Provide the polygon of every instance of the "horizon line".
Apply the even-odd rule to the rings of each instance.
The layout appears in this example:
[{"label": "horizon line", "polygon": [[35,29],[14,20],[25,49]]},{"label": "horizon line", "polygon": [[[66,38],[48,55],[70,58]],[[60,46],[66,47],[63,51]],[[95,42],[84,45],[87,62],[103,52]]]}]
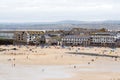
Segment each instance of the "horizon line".
[{"label": "horizon line", "polygon": [[87,23],[92,22],[99,22],[112,21],[120,21],[120,20],[61,20],[57,21],[0,21],[0,23],[55,23],[59,22],[70,21],[83,22],[89,22]]}]

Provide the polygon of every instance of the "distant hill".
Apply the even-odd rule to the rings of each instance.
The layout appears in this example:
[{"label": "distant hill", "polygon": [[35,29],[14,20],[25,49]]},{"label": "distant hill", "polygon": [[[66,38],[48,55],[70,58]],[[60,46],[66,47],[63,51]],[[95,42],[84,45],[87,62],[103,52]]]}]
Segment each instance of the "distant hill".
[{"label": "distant hill", "polygon": [[82,21],[70,20],[63,20],[65,21],[60,21],[55,23],[62,24],[120,24],[120,20],[112,20],[100,21]]},{"label": "distant hill", "polygon": [[63,20],[65,21],[54,22],[57,24],[81,24],[88,23],[86,21],[82,21],[70,20]]},{"label": "distant hill", "polygon": [[113,24],[120,24],[120,20],[108,20],[106,21],[102,21],[102,23],[106,23]]},{"label": "distant hill", "polygon": [[34,30],[32,29],[37,30],[49,30],[58,29],[67,30],[73,28],[94,28],[92,29],[104,28],[112,30],[120,30],[120,22],[119,20],[115,20],[101,21],[83,21],[69,20],[63,20],[65,21],[51,22],[36,22],[22,23],[0,23],[0,31],[5,30],[29,30],[27,29],[31,30],[29,29]]},{"label": "distant hill", "polygon": [[39,24],[102,24],[106,23],[115,24],[120,24],[120,20],[112,20],[98,21],[84,21],[70,20],[62,20],[64,21],[51,22],[27,22],[13,23],[7,23],[3,22],[5,23],[0,23],[1,24],[5,25],[3,24],[9,25],[13,24],[16,25],[21,24],[26,25],[30,24],[28,25]]}]

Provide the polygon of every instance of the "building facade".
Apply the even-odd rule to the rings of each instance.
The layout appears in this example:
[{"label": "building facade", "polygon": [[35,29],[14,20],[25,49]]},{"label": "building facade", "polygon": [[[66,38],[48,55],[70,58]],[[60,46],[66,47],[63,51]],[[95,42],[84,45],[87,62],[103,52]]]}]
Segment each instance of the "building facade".
[{"label": "building facade", "polygon": [[62,45],[76,46],[86,46],[90,45],[90,39],[89,41],[90,37],[91,36],[87,36],[73,35],[69,35],[67,36],[66,36],[62,38]]},{"label": "building facade", "polygon": [[[101,46],[105,47],[110,46],[108,47],[120,46],[120,32],[93,32],[95,33],[90,32],[89,34],[85,34],[84,32],[78,32],[81,33],[77,35],[73,33],[75,35],[61,35],[59,32],[59,34],[55,32],[56,33],[51,32],[53,33],[47,33],[44,31],[33,31],[29,30],[31,31],[15,31],[14,34],[14,44],[22,43],[23,44],[32,44],[30,43],[37,44],[42,44],[42,43],[50,45],[55,44],[56,44],[56,45],[60,43],[60,45],[73,46]],[[90,34],[91,33],[93,34]]]},{"label": "building facade", "polygon": [[35,43],[36,39],[39,39],[40,36],[44,34],[44,32],[42,31],[16,31],[14,34],[14,43],[18,43],[16,44],[20,43],[27,44],[31,43]]},{"label": "building facade", "polygon": [[91,35],[91,45],[104,46],[104,47],[107,46],[113,47],[117,45],[116,44],[117,39],[119,39],[120,38],[120,34],[115,32],[97,32],[99,33],[95,33]]},{"label": "building facade", "polygon": [[44,44],[49,45],[56,44],[57,46],[57,42],[56,39],[54,39],[48,35],[44,34],[46,33],[42,31],[16,31],[14,34],[14,44],[37,44],[35,45]]}]

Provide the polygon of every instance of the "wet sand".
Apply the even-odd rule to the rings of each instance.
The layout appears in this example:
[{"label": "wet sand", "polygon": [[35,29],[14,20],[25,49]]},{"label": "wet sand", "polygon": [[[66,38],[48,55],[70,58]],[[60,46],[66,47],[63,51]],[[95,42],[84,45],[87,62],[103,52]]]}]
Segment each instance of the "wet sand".
[{"label": "wet sand", "polygon": [[[3,80],[67,80],[65,79],[70,80],[120,80],[120,68],[119,70],[120,64],[120,57],[119,59],[120,53],[120,48],[112,49],[113,48],[95,47],[67,47],[63,48],[59,46],[55,46],[45,47],[43,48],[39,46],[38,47],[34,46],[12,46],[14,45],[6,46],[2,45],[1,47],[0,45],[0,79]],[[47,72],[43,74],[44,71],[46,71]]]}]

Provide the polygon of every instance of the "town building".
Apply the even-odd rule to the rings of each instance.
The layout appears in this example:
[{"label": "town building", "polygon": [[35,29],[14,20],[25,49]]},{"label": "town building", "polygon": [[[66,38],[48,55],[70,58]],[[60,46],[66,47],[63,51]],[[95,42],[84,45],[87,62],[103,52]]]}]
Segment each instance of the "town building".
[{"label": "town building", "polygon": [[14,36],[14,44],[20,44],[18,43],[22,44],[26,44],[35,43],[35,41],[37,38],[38,40],[40,36],[44,34],[44,31],[34,31],[30,30],[32,31],[15,31]]},{"label": "town building", "polygon": [[91,45],[104,46],[104,47],[108,46],[112,47],[116,46],[116,43],[117,39],[120,39],[120,33],[114,32],[97,32],[99,33],[95,33],[91,35]]},{"label": "town building", "polygon": [[104,29],[101,29],[96,31],[96,29],[85,29],[73,28],[72,30],[68,31],[67,32],[62,30],[58,31],[53,31],[35,30],[18,31],[14,31],[14,37],[13,35],[14,43],[15,44],[39,44],[37,45],[41,44],[52,45],[56,45],[60,44],[58,45],[74,46],[101,46],[105,47],[107,46],[111,47],[120,46],[120,32],[110,32],[109,30],[109,32]]},{"label": "town building", "polygon": [[75,46],[86,46],[90,45],[90,36],[87,36],[83,35],[85,36],[81,35],[69,35],[62,38],[62,45]]},{"label": "town building", "polygon": [[[43,31],[33,31],[29,30],[31,31],[16,31],[14,34],[14,44],[31,44],[35,45],[33,44],[40,45],[41,44],[52,45],[56,44],[56,46],[58,42],[57,39],[56,39],[52,37],[51,36],[51,35],[44,34],[46,33]],[[56,38],[56,35],[55,36]]]}]

